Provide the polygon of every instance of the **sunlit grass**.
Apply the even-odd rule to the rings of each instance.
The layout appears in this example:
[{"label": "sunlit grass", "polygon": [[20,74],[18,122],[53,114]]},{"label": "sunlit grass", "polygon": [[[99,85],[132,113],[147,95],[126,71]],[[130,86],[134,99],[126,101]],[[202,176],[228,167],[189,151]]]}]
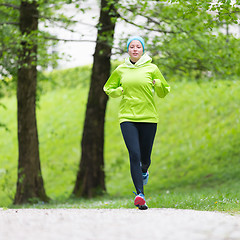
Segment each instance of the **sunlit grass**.
[{"label": "sunlit grass", "polygon": [[[164,208],[187,209],[207,211],[226,211],[224,212],[239,214],[240,212],[240,203],[239,201],[240,195],[238,191],[239,184],[236,189],[229,189],[222,186],[217,190],[207,188],[199,189],[175,189],[171,191],[162,191],[158,193],[151,193],[151,195],[146,198],[147,203],[149,208]],[[85,198],[77,199],[73,198],[58,200],[53,200],[48,203],[40,202],[36,203],[17,206],[10,205],[9,207],[14,208],[29,208],[50,209],[54,208],[75,209],[108,209],[131,208],[135,208],[134,203],[133,205],[135,195],[127,195],[120,197],[107,194],[106,195],[92,199],[83,199]]]},{"label": "sunlit grass", "polygon": [[[239,123],[240,119],[240,86],[239,81],[219,81],[217,82],[189,83],[185,82],[171,83],[172,91],[165,99],[157,99],[157,103],[160,120],[153,150],[149,182],[145,190],[146,198],[150,208],[183,208],[203,210],[239,211],[240,160],[240,127]],[[132,192],[134,188],[130,176],[128,154],[121,135],[117,116],[119,99],[110,99],[107,107],[105,137],[105,163],[107,195],[91,200],[70,198],[73,188],[80,159],[80,145],[88,90],[82,87],[64,88],[51,91],[41,96],[37,113],[41,165],[46,191],[52,200],[49,204],[41,203],[24,207],[52,208],[50,207],[77,208],[132,208],[134,196]],[[16,98],[2,99],[8,110],[0,109],[1,122],[6,123],[11,132],[0,129],[0,207],[10,207],[14,196],[16,187],[17,167],[17,149]]]}]

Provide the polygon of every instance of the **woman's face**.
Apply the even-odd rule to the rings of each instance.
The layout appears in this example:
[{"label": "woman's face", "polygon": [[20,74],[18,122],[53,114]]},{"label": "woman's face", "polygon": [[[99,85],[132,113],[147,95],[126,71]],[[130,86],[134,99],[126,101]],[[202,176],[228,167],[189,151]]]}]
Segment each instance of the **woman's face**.
[{"label": "woman's face", "polygon": [[130,55],[130,59],[134,62],[136,62],[140,59],[143,54],[143,48],[141,42],[138,40],[132,40],[130,44],[128,50],[128,54]]}]

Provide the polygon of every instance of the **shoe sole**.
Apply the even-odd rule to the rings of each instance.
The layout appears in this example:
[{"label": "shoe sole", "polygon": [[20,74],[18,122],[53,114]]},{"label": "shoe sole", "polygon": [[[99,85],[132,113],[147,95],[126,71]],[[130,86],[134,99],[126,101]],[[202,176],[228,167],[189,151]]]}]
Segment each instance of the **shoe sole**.
[{"label": "shoe sole", "polygon": [[147,207],[146,202],[142,197],[139,196],[136,196],[135,200],[134,201],[134,205],[138,207],[140,210],[144,210],[148,209],[148,205]]},{"label": "shoe sole", "polygon": [[137,207],[141,210],[147,210],[148,208],[149,207],[145,204],[146,205],[141,205]]}]

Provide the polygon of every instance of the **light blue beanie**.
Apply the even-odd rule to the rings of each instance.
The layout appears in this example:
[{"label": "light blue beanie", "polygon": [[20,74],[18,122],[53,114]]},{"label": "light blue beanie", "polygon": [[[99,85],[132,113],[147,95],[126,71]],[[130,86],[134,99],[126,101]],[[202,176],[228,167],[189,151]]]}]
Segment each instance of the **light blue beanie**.
[{"label": "light blue beanie", "polygon": [[145,43],[143,38],[139,36],[133,36],[129,38],[127,42],[127,52],[130,44],[133,40],[137,40],[141,42],[143,49],[143,53],[144,51]]}]

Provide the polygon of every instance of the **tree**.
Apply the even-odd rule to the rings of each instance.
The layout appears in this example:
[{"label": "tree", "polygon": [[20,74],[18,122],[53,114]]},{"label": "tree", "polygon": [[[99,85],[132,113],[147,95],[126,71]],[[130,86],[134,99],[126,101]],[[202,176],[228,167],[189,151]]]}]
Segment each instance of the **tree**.
[{"label": "tree", "polygon": [[19,62],[17,92],[18,114],[18,143],[19,147],[18,170],[18,174],[17,189],[14,202],[16,204],[20,204],[36,199],[44,201],[48,201],[48,198],[45,192],[40,164],[39,149],[36,116],[36,97],[37,75],[37,44],[35,41],[34,37],[38,29],[38,18],[39,14],[38,9],[38,5],[36,1],[21,1],[20,10],[20,18],[19,25],[21,33],[24,38],[21,42],[22,47],[19,51]]},{"label": "tree", "polygon": [[103,91],[103,87],[110,74],[110,60],[116,19],[113,1],[105,0],[101,0],[101,8],[98,29],[97,41],[94,55],[94,59],[92,71],[90,88],[89,92],[82,138],[81,145],[82,152],[76,181],[73,194],[78,197],[82,196],[90,198],[103,193],[106,189],[105,182],[103,149],[104,149],[104,127],[106,106],[108,98]]},{"label": "tree", "polygon": [[[53,15],[54,10],[59,9],[59,6],[66,1],[54,0],[45,1],[41,0],[12,0],[10,1],[0,0],[1,14],[0,18],[1,34],[0,43],[1,77],[16,79],[17,83],[18,119],[18,147],[19,151],[18,166],[18,174],[17,189],[14,202],[16,204],[21,204],[26,202],[30,202],[34,200],[47,201],[49,200],[45,192],[41,170],[39,152],[39,147],[37,126],[36,117],[36,99],[37,77],[37,66],[47,67],[46,63],[54,59],[46,53],[47,51],[49,40],[52,36],[45,31],[39,31],[38,27],[38,23],[40,19],[47,25],[51,22],[57,22],[68,28],[72,23],[71,19],[66,18],[62,13]],[[68,3],[74,3],[78,9],[80,0],[68,1]],[[4,127],[6,125],[0,124]]]},{"label": "tree", "polygon": [[147,1],[136,0],[135,2],[126,0],[119,9],[119,17],[129,23],[138,27],[146,39],[147,47],[154,59],[155,63],[159,64],[166,77],[173,79],[178,79],[184,77],[195,79],[205,77],[227,77],[239,73],[239,64],[237,64],[239,57],[239,48],[235,47],[239,44],[239,39],[237,39],[231,34],[225,34],[223,30],[226,24],[229,26],[237,23],[237,14],[239,14],[239,8],[236,1],[234,4],[229,1],[200,1],[180,1],[176,0],[168,1],[151,1],[150,5]]},{"label": "tree", "polygon": [[[3,4],[1,0],[0,1],[0,99],[6,95],[6,91],[9,87],[9,77],[8,79],[9,74],[16,75],[17,72],[17,68],[15,63],[17,59],[17,45],[12,36],[18,35],[17,28],[18,30],[18,14],[15,13],[18,12],[18,6],[11,4],[7,3]],[[0,119],[0,126],[6,130],[8,130],[7,124],[3,122],[2,123],[3,119]],[[0,102],[0,107],[6,109],[6,107]]]}]

